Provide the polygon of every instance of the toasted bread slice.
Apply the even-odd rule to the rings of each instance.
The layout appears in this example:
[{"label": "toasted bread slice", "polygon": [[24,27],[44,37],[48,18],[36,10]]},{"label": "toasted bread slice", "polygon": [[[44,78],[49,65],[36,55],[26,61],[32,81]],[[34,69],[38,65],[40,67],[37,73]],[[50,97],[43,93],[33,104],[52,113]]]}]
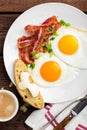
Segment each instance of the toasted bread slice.
[{"label": "toasted bread slice", "polygon": [[17,89],[19,93],[25,102],[26,102],[36,108],[43,108],[44,106],[44,101],[40,93],[40,91],[38,95],[39,96],[33,97],[28,89],[21,90],[18,86],[18,85],[20,81],[20,73],[23,72],[27,72],[28,70],[27,66],[25,64],[22,60],[18,59],[15,61],[14,68],[14,75],[16,86]]}]

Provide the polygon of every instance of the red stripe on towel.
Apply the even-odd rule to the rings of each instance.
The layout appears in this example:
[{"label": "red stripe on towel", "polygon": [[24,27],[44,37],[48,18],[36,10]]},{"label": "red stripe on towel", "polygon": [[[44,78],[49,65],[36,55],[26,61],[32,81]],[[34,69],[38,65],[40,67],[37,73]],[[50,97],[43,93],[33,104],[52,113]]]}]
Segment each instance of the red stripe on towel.
[{"label": "red stripe on towel", "polygon": [[80,124],[78,125],[81,129],[82,128],[85,130],[87,130],[87,127],[84,126]]},{"label": "red stripe on towel", "polygon": [[46,105],[44,108],[47,110],[49,110],[52,106],[52,104],[48,104],[50,105]]},{"label": "red stripe on towel", "polygon": [[84,126],[80,124],[79,123],[75,130],[87,130],[87,127]]},{"label": "red stripe on towel", "polygon": [[[50,119],[49,115],[46,114],[45,117],[48,121],[49,123],[51,119]],[[55,123],[53,122],[51,122],[51,124],[53,127],[54,128],[55,127]]]},{"label": "red stripe on towel", "polygon": [[81,130],[81,129],[77,127],[75,130]]},{"label": "red stripe on towel", "polygon": [[[45,114],[45,116],[49,123],[54,117],[53,114],[49,111]],[[59,124],[55,118],[50,124],[54,127],[52,128],[54,128]],[[66,130],[64,128],[61,130]]]},{"label": "red stripe on towel", "polygon": [[[49,111],[48,110],[48,114],[51,118],[52,119],[54,118],[53,114]],[[58,124],[58,123],[56,119],[53,120],[54,121],[57,126]]]}]

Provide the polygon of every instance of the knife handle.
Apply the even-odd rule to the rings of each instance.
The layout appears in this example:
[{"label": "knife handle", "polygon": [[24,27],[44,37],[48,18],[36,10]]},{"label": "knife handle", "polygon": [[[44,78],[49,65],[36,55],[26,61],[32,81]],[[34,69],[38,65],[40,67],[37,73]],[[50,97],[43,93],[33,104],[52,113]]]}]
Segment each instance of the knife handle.
[{"label": "knife handle", "polygon": [[69,114],[66,118],[57,125],[53,130],[63,130],[63,129],[70,121],[73,117],[73,115]]}]

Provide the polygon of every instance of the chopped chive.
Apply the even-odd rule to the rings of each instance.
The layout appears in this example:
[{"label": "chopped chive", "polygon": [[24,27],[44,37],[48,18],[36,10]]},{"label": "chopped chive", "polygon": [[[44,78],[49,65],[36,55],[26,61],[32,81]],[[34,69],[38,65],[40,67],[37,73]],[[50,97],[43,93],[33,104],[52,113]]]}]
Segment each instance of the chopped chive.
[{"label": "chopped chive", "polygon": [[47,45],[45,45],[45,46],[49,53],[50,52],[52,51],[52,44],[51,43]]},{"label": "chopped chive", "polygon": [[35,63],[31,63],[30,66],[30,68],[34,69],[35,65]]},{"label": "chopped chive", "polygon": [[70,23],[66,23],[66,27],[69,27],[70,25]]},{"label": "chopped chive", "polygon": [[32,54],[33,58],[35,59],[39,59],[40,57],[41,56],[36,54],[38,53],[33,51]]},{"label": "chopped chive", "polygon": [[34,59],[38,59],[42,56],[38,55],[34,55],[34,57],[33,55]]},{"label": "chopped chive", "polygon": [[47,45],[45,45],[45,47],[48,51],[50,54],[51,57],[53,55],[52,44],[51,43]]},{"label": "chopped chive", "polygon": [[60,20],[60,23],[63,25],[65,25],[65,21],[64,20]]},{"label": "chopped chive", "polygon": [[60,22],[62,25],[67,27],[70,26],[70,23],[66,23],[65,21],[61,19]]},{"label": "chopped chive", "polygon": [[33,52],[31,53],[33,57],[34,56],[38,53],[33,51]]},{"label": "chopped chive", "polygon": [[54,40],[55,38],[56,37],[51,37],[50,40]]},{"label": "chopped chive", "polygon": [[48,29],[48,31],[52,31],[53,29],[53,27],[51,25]]},{"label": "chopped chive", "polygon": [[35,63],[30,63],[32,64],[27,64],[27,67],[30,68],[34,69],[35,65]]},{"label": "chopped chive", "polygon": [[50,52],[50,57],[54,56],[53,55],[53,51]]},{"label": "chopped chive", "polygon": [[54,32],[53,35],[55,36],[59,36],[58,32]]}]

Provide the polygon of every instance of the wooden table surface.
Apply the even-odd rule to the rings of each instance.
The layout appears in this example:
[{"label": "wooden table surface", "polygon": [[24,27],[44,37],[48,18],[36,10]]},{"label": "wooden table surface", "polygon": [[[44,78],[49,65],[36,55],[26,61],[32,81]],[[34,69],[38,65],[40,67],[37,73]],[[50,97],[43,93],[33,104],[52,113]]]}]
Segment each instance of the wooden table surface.
[{"label": "wooden table surface", "polygon": [[[30,8],[33,6],[43,3],[48,2],[61,2],[66,3],[78,8],[79,9],[83,11],[87,14],[87,0],[0,0],[0,88],[1,88],[5,87],[4,88],[14,92],[16,95],[18,97],[20,106],[22,106],[24,103],[18,93],[16,89],[15,90],[15,86],[11,87],[9,87],[10,82],[11,82],[7,74],[4,66],[3,57],[3,50],[4,40],[7,32],[9,28],[12,23],[21,13]],[[19,130],[31,130],[31,128],[27,127],[24,123],[25,120],[31,112],[35,110],[35,108],[34,108],[30,106],[28,107],[28,111],[24,113],[22,110],[21,112],[19,107],[19,110],[16,116],[12,120],[5,123],[0,123],[0,130],[16,130],[14,129]],[[9,58],[8,56],[7,58]]]}]

